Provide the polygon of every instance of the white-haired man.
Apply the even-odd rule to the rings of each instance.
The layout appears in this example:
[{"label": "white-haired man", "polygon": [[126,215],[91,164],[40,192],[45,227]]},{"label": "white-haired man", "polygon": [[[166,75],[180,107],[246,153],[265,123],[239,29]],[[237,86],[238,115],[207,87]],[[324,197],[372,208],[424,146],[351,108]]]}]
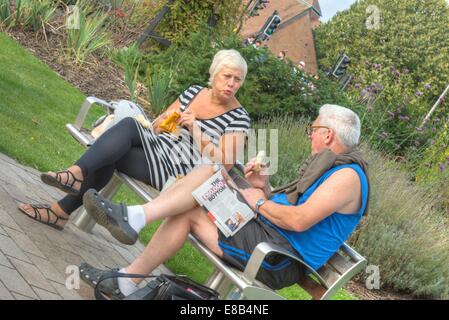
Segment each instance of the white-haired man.
[{"label": "white-haired man", "polygon": [[[233,236],[226,238],[209,219],[202,208],[197,205],[191,193],[214,172],[211,166],[200,167],[174,185],[153,201],[143,205],[147,224],[161,218],[166,218],[142,254],[130,265],[120,271],[135,274],[148,274],[180,249],[191,232],[218,256],[239,269],[243,270],[253,249],[261,242],[269,242],[279,245],[296,254],[316,270],[324,264],[351,234],[367,209],[369,189],[365,162],[356,147],[360,136],[360,121],[357,115],[349,109],[334,105],[325,105],[320,108],[319,116],[308,129],[308,135],[311,141],[311,156],[300,169],[298,180],[271,193],[267,175],[262,175],[254,170],[255,163],[250,161],[245,168],[246,179],[254,186],[241,192],[258,215]],[[121,217],[126,216],[125,206],[113,204],[100,196],[93,189],[85,194],[84,203],[89,213],[118,239],[128,232],[137,232]],[[270,255],[256,277],[272,288],[277,289],[296,283],[304,274],[302,267],[290,259],[279,255]],[[119,278],[105,281],[101,290],[115,298],[126,296],[137,290],[138,279]],[[102,272],[85,264],[82,271],[91,279]]]}]

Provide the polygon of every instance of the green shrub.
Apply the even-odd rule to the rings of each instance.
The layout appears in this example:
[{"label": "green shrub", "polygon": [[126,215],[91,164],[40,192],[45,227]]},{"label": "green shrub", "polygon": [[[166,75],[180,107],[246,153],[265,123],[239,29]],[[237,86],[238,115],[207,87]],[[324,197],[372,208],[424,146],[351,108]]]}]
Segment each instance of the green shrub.
[{"label": "green shrub", "polygon": [[125,47],[115,51],[111,51],[111,59],[125,71],[125,82],[129,90],[131,96],[131,100],[134,101],[137,99],[137,82],[139,67],[142,59],[142,55],[139,50],[137,45],[133,43],[133,45],[129,47]]},{"label": "green shrub", "polygon": [[10,19],[11,15],[9,4],[9,0],[0,0],[0,23],[4,23],[7,24]]},{"label": "green shrub", "polygon": [[51,19],[57,7],[53,0],[36,0],[26,2],[22,5],[24,24],[25,26],[29,26],[36,32],[42,28],[45,33],[45,26]]},{"label": "green shrub", "polygon": [[[386,0],[363,0],[355,3],[347,10],[339,13],[328,23],[322,24],[315,32],[316,43],[319,62],[322,67],[331,67],[338,54],[343,51],[351,57],[351,63],[347,71],[354,76],[353,84],[348,93],[354,100],[363,99],[377,91],[377,102],[367,106],[370,113],[365,116],[372,142],[390,153],[403,154],[414,146],[426,143],[430,136],[418,134],[415,130],[447,84],[449,44],[447,34],[447,22],[449,18],[449,9],[445,0],[401,0],[393,2]],[[379,10],[381,20],[378,29],[369,29],[366,25],[371,14],[366,9],[374,4]],[[439,108],[434,116],[441,116],[448,112],[446,108]]]},{"label": "green shrub", "polygon": [[[396,163],[388,160],[380,153],[364,144],[363,149],[369,163],[369,175],[371,186],[371,193],[369,213],[362,221],[361,225],[348,241],[359,252],[367,258],[369,264],[380,266],[381,288],[407,291],[419,296],[449,299],[449,237],[447,230],[449,223],[447,216],[435,209],[434,204],[438,196],[433,192],[432,187],[410,182],[408,175],[400,170]],[[276,187],[293,180],[297,175],[299,165],[310,153],[310,145],[304,132],[306,121],[298,121],[289,116],[265,121],[256,126],[279,128],[279,170],[276,177],[271,178],[272,185]]]},{"label": "green shrub", "polygon": [[440,206],[445,213],[449,214],[449,189],[446,184],[449,180],[449,117],[445,120],[440,120],[441,126],[441,131],[435,140],[432,140],[430,147],[426,149],[422,157],[416,160],[414,169],[416,170],[416,180],[422,184],[429,184],[434,185],[434,193],[439,193],[441,197]]},{"label": "green shrub", "polygon": [[447,231],[448,223],[447,215],[437,210],[435,204],[438,200],[438,196],[431,185],[421,185],[410,181],[394,162],[388,161],[376,152],[370,150],[368,157],[370,164],[371,193],[370,212],[362,226],[352,238],[352,243],[364,254],[369,257],[369,263],[380,266],[382,285],[386,288],[391,287],[397,290],[403,290],[411,292],[419,296],[448,299],[449,293],[449,240]]},{"label": "green shrub", "polygon": [[[289,113],[293,115],[302,115],[308,117],[314,117],[319,107],[325,103],[338,103],[349,106],[351,102],[339,91],[336,83],[322,76],[318,81],[299,71],[295,72],[292,65],[281,62],[265,49],[258,50],[251,46],[243,46],[240,38],[232,33],[225,36],[219,33],[212,32],[206,26],[196,32],[191,33],[186,44],[175,44],[166,50],[158,54],[147,55],[143,60],[150,66],[151,76],[156,73],[165,72],[173,75],[169,93],[169,100],[173,100],[191,84],[197,84],[207,86],[209,75],[208,71],[214,55],[218,50],[234,48],[240,52],[248,63],[248,72],[247,77],[237,96],[240,102],[250,113],[253,119],[258,119],[275,114],[282,114]],[[313,82],[318,89],[312,91],[306,83]]]},{"label": "green shrub", "polygon": [[[210,0],[176,0],[170,5],[170,9],[165,15],[163,19],[156,29],[158,34],[176,44],[183,43],[188,43],[188,35],[193,31],[199,30],[202,25],[207,23],[212,14],[215,14],[218,19],[215,28],[218,32],[227,32],[230,27],[231,30],[236,27],[243,8],[241,0],[226,0],[222,1]],[[146,25],[156,16],[161,9],[168,1],[164,0],[151,1],[143,0],[134,8],[130,21],[135,25],[141,26]]]},{"label": "green shrub", "polygon": [[[169,105],[172,102],[169,97],[169,89],[172,75],[165,70],[161,70],[160,72],[154,73],[148,77],[146,83],[148,90],[148,96],[152,111],[154,115],[158,115],[164,111]],[[147,74],[151,74],[149,71]]]},{"label": "green shrub", "polygon": [[81,6],[79,12],[79,28],[67,28],[67,46],[68,54],[75,57],[76,62],[83,64],[86,61],[87,57],[93,53],[105,48],[110,45],[110,38],[105,25],[107,16],[100,13],[96,13],[88,16],[86,7]]}]

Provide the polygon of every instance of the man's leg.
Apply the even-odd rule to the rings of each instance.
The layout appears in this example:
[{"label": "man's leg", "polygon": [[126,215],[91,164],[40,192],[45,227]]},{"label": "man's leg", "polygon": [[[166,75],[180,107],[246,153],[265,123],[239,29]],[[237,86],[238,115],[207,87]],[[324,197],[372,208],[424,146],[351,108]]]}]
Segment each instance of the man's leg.
[{"label": "man's leg", "polygon": [[101,225],[105,227],[116,239],[125,244],[134,244],[137,240],[139,232],[143,229],[145,225],[154,221],[168,217],[184,213],[196,207],[197,203],[191,193],[214,173],[212,166],[202,166],[193,171],[166,191],[162,192],[157,198],[143,206],[139,205],[125,208],[122,204],[117,205],[106,199],[92,189],[87,191],[83,197],[83,202],[87,212]]},{"label": "man's leg", "polygon": [[[197,206],[185,213],[166,218],[153,236],[141,255],[124,270],[128,273],[143,274],[150,274],[156,268],[163,263],[181,249],[188,237],[189,233],[195,234],[200,240],[218,256],[222,256],[222,252],[218,244],[218,232],[217,228],[201,207]],[[135,283],[139,283],[143,279],[133,279]]]},{"label": "man's leg", "polygon": [[196,189],[215,173],[211,165],[203,165],[192,171],[180,180],[176,182],[169,188],[161,193],[157,198],[150,202],[149,202],[142,206],[145,214],[146,224],[163,218],[180,214],[194,208],[198,205],[193,196],[192,197],[192,192]]}]

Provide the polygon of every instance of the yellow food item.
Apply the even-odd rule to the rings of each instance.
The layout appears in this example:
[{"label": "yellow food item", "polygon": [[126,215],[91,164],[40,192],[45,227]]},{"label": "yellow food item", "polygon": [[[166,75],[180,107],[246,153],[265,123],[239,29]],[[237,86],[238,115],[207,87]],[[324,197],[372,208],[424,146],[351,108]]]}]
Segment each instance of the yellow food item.
[{"label": "yellow food item", "polygon": [[159,130],[167,132],[172,133],[177,129],[177,123],[176,125],[177,120],[181,117],[180,113],[176,112],[176,111],[174,112],[164,120],[162,122],[159,126]]}]

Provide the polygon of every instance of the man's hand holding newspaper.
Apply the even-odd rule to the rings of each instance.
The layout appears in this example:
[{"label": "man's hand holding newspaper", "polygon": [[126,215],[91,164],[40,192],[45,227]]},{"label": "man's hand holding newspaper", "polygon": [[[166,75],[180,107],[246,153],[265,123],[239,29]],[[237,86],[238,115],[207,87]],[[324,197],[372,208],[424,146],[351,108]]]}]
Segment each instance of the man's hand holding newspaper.
[{"label": "man's hand holding newspaper", "polygon": [[[249,221],[255,216],[254,212],[241,194],[241,190],[233,179],[229,176],[225,169],[218,171],[210,178],[192,193],[197,202],[206,210],[209,217],[226,237],[232,236],[237,232]],[[251,186],[241,177],[236,177],[237,182],[243,188]]]},{"label": "man's hand holding newspaper", "polygon": [[234,235],[237,232],[250,220],[256,216],[254,211],[256,201],[262,198],[266,198],[265,191],[268,184],[268,176],[263,173],[268,172],[267,167],[263,162],[255,158],[246,165],[244,172],[246,179],[236,174],[232,174],[232,178],[224,169],[218,171],[210,178],[192,193],[197,202],[206,210],[210,218],[222,232],[227,237]]}]

